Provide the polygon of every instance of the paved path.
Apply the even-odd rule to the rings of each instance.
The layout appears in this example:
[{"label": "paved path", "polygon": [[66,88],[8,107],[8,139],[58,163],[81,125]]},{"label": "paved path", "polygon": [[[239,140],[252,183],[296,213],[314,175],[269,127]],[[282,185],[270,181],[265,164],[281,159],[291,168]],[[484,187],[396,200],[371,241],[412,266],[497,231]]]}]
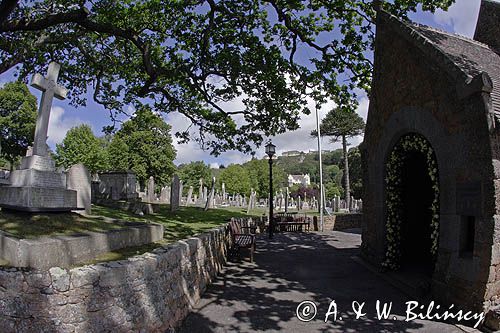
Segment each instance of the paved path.
[{"label": "paved path", "polygon": [[[359,254],[360,234],[354,232],[308,233],[294,233],[278,234],[271,243],[262,234],[258,241],[255,263],[249,263],[246,256],[240,261],[230,263],[215,282],[209,287],[193,312],[187,317],[179,331],[184,333],[197,332],[252,332],[256,331],[315,332],[464,332],[458,327],[450,324],[419,320],[405,322],[406,301],[412,300],[387,282],[352,258]],[[317,306],[317,317],[309,322],[301,322],[296,317],[296,306],[304,300],[314,301]],[[393,303],[390,320],[376,320],[375,300]],[[352,307],[352,301],[367,302],[362,311],[368,313],[362,318],[356,320]],[[324,319],[332,300],[336,303],[340,320],[334,321],[332,314],[325,324]]]}]

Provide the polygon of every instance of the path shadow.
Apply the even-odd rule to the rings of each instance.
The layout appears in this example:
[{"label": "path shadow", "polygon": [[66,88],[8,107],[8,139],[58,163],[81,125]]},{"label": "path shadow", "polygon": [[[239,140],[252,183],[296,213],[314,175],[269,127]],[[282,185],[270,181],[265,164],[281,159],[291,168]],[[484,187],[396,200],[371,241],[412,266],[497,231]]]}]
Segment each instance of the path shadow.
[{"label": "path shadow", "polygon": [[[217,332],[236,331],[241,332],[262,331],[313,332],[407,332],[421,330],[425,331],[462,332],[454,326],[442,323],[418,321],[406,322],[402,320],[405,315],[407,297],[376,275],[350,258],[359,255],[360,236],[356,233],[340,232],[331,233],[286,233],[278,234],[270,242],[263,234],[258,237],[255,263],[249,263],[245,257],[229,263],[217,281],[208,288],[202,299],[180,327],[178,332]],[[298,304],[306,300],[312,300],[317,306],[317,317],[309,322],[302,322],[297,319],[296,312]],[[377,300],[388,304],[392,301],[391,317],[386,320],[377,320],[376,306]],[[357,320],[352,307],[352,301],[365,302],[363,309],[365,316]],[[325,315],[333,299],[338,309],[337,322],[331,314],[325,324]]]}]

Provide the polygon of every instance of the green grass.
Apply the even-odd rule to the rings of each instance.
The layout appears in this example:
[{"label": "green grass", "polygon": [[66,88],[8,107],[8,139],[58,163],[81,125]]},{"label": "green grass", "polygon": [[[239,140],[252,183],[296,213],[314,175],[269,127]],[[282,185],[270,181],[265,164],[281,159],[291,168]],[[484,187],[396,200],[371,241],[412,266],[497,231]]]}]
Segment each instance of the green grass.
[{"label": "green grass", "polygon": [[87,231],[102,232],[110,230],[123,228],[121,225],[114,224],[100,217],[87,217],[74,213],[55,213],[37,214],[17,212],[0,211],[0,230],[4,231],[18,238],[26,238],[30,239],[42,236],[67,235],[85,232]]},{"label": "green grass", "polygon": [[[158,247],[205,232],[225,223],[232,217],[259,217],[268,212],[266,207],[258,207],[246,214],[247,210],[243,208],[229,207],[205,211],[201,208],[195,207],[180,207],[176,212],[170,212],[169,205],[160,205],[159,212],[143,216],[139,216],[127,211],[100,206],[92,205],[92,215],[86,217],[73,213],[32,214],[24,213],[9,213],[0,211],[0,229],[22,238],[32,238],[44,235],[52,235],[80,233],[87,231],[105,231],[122,227],[109,221],[116,220],[127,222],[159,223],[164,226],[164,238],[158,242],[135,247],[121,249],[100,255],[93,260],[77,265],[90,264],[124,259],[131,256],[151,251]],[[308,215],[312,215],[314,211],[307,211]]]},{"label": "green grass", "polygon": [[158,223],[164,225],[164,237],[161,241],[140,246],[120,249],[102,254],[92,260],[78,265],[91,264],[116,260],[121,260],[136,255],[151,251],[161,246],[202,233],[226,223],[232,217],[257,217],[261,214],[251,214],[247,215],[245,211],[218,209],[210,209],[205,212],[202,208],[194,207],[180,207],[176,212],[170,212],[168,205],[160,205],[160,209],[158,213],[142,216],[136,215],[130,212],[94,205],[92,208],[92,214],[114,219],[136,222]]},{"label": "green grass", "polygon": [[221,225],[225,223],[232,217],[238,217],[259,216],[257,215],[248,215],[243,212],[231,211],[220,209],[210,209],[205,212],[202,208],[194,207],[180,207],[176,212],[170,212],[168,205],[160,205],[160,212],[143,216],[136,215],[130,212],[118,210],[100,206],[92,206],[92,214],[110,218],[136,222],[150,222],[162,224],[165,230],[164,239],[168,243],[187,238]]}]

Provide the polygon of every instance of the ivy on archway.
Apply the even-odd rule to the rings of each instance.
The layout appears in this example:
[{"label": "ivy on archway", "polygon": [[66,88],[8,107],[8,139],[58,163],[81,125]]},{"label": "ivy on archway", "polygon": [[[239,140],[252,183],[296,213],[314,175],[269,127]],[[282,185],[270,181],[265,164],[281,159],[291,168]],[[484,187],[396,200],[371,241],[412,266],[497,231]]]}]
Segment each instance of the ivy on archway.
[{"label": "ivy on archway", "polygon": [[416,152],[421,153],[426,157],[427,170],[432,183],[433,195],[433,199],[431,207],[432,214],[431,227],[431,253],[434,257],[437,254],[439,233],[439,189],[438,168],[434,152],[429,142],[422,135],[415,133],[410,133],[403,136],[394,147],[386,163],[386,205],[387,209],[386,222],[386,233],[387,247],[385,260],[382,265],[388,269],[395,269],[399,268],[401,256],[401,227],[403,210],[402,193],[402,177],[403,167],[406,157],[411,152]]}]

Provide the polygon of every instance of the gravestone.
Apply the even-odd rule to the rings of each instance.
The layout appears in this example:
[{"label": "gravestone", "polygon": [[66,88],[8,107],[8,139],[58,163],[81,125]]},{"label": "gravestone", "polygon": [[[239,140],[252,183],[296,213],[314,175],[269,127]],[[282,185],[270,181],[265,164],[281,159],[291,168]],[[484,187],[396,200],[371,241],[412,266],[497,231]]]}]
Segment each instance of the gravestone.
[{"label": "gravestone", "polygon": [[0,186],[0,207],[17,210],[45,212],[52,211],[70,211],[77,208],[77,192],[66,188],[66,174],[56,171],[54,160],[49,156],[46,143],[50,114],[53,98],[64,99],[67,93],[66,89],[57,84],[60,67],[58,63],[52,62],[49,64],[46,78],[39,74],[35,74],[30,85],[42,91],[42,96],[35,129],[34,145],[28,156],[23,157],[19,169],[14,171],[10,174],[8,186]]},{"label": "gravestone", "polygon": [[183,187],[183,182],[181,179],[179,182],[179,201],[180,205],[182,203]]},{"label": "gravestone", "polygon": [[208,195],[208,191],[207,187],[203,187],[203,192],[202,197],[203,203],[206,203]]},{"label": "gravestone", "polygon": [[150,203],[151,201],[151,203],[156,201],[155,186],[154,177],[152,176],[150,176],[147,182],[147,198]]},{"label": "gravestone", "polygon": [[172,212],[178,210],[180,205],[180,192],[179,194],[180,186],[180,182],[179,177],[175,174],[172,178],[171,186],[170,203],[170,209]]},{"label": "gravestone", "polygon": [[[186,202],[186,206],[191,205],[189,204],[193,204],[192,203],[193,187],[194,186],[190,186],[188,192]],[[196,198],[195,199],[196,201]]]},{"label": "gravestone", "polygon": [[226,195],[225,184],[223,181],[222,186],[222,203],[225,203],[227,200]]},{"label": "gravestone", "polygon": [[163,203],[169,203],[170,192],[170,188],[167,186],[163,186],[160,193],[160,201]]},{"label": "gravestone", "polygon": [[77,191],[77,209],[83,209],[86,214],[91,214],[91,178],[90,173],[84,165],[80,163],[72,166],[67,172],[67,188],[73,190]]},{"label": "gravestone", "polygon": [[203,179],[201,177],[199,180],[199,184],[198,199],[199,197],[202,201],[204,199],[203,195],[204,195],[203,183]]},{"label": "gravestone", "polygon": [[[360,147],[363,173],[363,221],[361,255],[375,267],[405,271],[412,282],[427,285],[423,297],[444,304],[454,304],[456,309],[486,312],[500,304],[500,203],[500,69],[499,30],[500,4],[492,1],[482,1],[474,40],[399,19],[383,11],[378,11],[375,45],[375,64],[364,141]],[[413,271],[426,273],[420,275],[412,274]]]},{"label": "gravestone", "polygon": [[110,172],[103,172],[98,174],[96,181],[98,190],[93,192],[93,201],[100,199],[106,199],[111,198],[114,200],[132,201],[137,199],[140,194],[136,192],[137,190],[138,184],[135,173],[131,171],[112,171]]},{"label": "gravestone", "polygon": [[215,177],[212,177],[212,181],[210,193],[207,199],[205,207],[205,210],[209,209],[214,208],[214,201],[215,185],[215,181],[216,181]]},{"label": "gravestone", "polygon": [[285,212],[288,212],[289,200],[289,189],[290,188],[286,187],[285,196]]}]

